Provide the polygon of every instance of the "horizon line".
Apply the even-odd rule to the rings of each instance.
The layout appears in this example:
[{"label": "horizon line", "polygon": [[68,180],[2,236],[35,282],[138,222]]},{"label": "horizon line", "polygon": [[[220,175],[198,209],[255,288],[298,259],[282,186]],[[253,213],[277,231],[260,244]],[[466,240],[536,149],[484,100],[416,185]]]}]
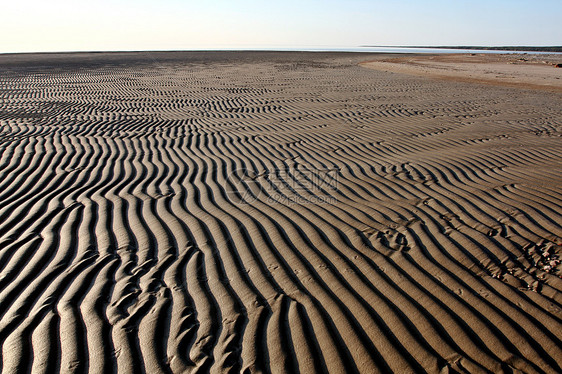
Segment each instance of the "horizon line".
[{"label": "horizon line", "polygon": [[391,48],[420,49],[483,50],[504,50],[509,51],[558,52],[562,52],[562,46],[532,45],[513,45],[509,46],[505,45],[490,46],[482,45],[426,45],[422,46],[416,45],[364,45],[354,46],[329,46],[325,45],[305,46],[252,46],[244,47],[239,45],[231,47],[219,46],[221,47],[197,47],[182,49],[142,49],[102,50],[70,50],[48,51],[30,51],[8,52],[0,52],[0,55],[35,54],[62,54],[85,53],[130,53],[153,52],[253,52],[339,52],[358,53],[358,51],[337,51],[337,49],[356,48]]}]

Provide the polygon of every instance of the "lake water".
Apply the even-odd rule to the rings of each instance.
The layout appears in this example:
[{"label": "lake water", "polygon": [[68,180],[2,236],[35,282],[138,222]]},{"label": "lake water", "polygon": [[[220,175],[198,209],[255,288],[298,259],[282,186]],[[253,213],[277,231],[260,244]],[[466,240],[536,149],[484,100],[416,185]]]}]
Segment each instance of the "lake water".
[{"label": "lake water", "polygon": [[290,47],[284,46],[244,46],[240,47],[224,46],[218,46],[214,47],[203,47],[187,48],[184,50],[200,50],[213,51],[217,50],[224,51],[242,51],[246,50],[259,51],[294,51],[317,52],[353,52],[376,53],[428,53],[435,54],[458,53],[476,53],[499,54],[525,53],[530,54],[562,54],[559,52],[545,52],[523,51],[486,50],[451,49],[429,48],[393,47],[351,47],[317,46],[294,46]]}]

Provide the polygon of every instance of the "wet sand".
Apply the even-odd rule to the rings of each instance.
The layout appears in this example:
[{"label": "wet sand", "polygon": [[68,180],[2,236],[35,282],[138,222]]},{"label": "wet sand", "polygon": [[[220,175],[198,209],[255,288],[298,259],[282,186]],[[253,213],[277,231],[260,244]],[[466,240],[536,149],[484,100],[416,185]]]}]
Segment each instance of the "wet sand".
[{"label": "wet sand", "polygon": [[[557,79],[545,79],[539,84],[491,84],[480,79],[447,79],[425,71],[462,63],[424,57],[344,53],[188,52],[184,53],[148,53],[0,55],[0,339],[2,372],[189,372],[479,373],[492,372],[561,373],[562,351],[562,111]],[[422,72],[375,66],[396,57],[415,60]],[[509,65],[510,74],[528,75],[517,62]]]}]

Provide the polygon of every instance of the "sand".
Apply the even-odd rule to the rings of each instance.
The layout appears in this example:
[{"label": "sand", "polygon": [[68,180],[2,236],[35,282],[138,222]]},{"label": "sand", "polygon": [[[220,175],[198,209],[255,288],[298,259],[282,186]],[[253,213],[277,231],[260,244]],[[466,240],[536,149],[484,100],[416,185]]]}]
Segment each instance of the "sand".
[{"label": "sand", "polygon": [[439,55],[403,55],[399,57],[385,58],[379,56],[375,61],[362,61],[361,66],[385,71],[464,82],[521,88],[527,88],[558,92],[562,92],[562,54],[540,54],[536,55],[520,54],[443,54]]},{"label": "sand", "polygon": [[[105,372],[188,373],[192,372],[475,373],[495,372],[556,373],[562,372],[562,138],[562,95],[546,87],[487,84],[369,69],[359,63],[399,57],[344,53],[172,52],[152,53],[0,55],[0,335],[2,373]],[[525,75],[522,64],[509,64],[513,74]],[[554,87],[554,78],[539,84]]]}]

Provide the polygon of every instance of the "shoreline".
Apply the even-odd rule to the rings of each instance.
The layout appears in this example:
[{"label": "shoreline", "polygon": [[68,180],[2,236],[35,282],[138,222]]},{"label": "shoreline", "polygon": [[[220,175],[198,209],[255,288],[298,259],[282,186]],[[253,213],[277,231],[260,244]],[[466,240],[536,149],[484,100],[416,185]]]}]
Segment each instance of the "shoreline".
[{"label": "shoreline", "polygon": [[158,53],[163,54],[209,52],[216,52],[220,53],[231,52],[263,52],[286,53],[296,52],[297,53],[335,53],[396,54],[442,54],[475,53],[498,54],[504,53],[515,54],[528,54],[532,55],[555,54],[562,55],[562,51],[557,50],[558,47],[552,47],[556,49],[549,51],[536,50],[498,49],[492,48],[476,49],[476,47],[470,47],[466,49],[459,47],[452,48],[444,47],[419,47],[349,46],[259,46],[252,47],[242,46],[238,48],[234,47],[226,48],[217,47],[201,48],[190,48],[175,50],[151,50],[137,51],[133,50],[91,51],[47,51],[35,52],[31,51],[9,52],[0,53],[0,56],[13,55],[55,55],[60,54],[64,55],[81,54],[126,54],[131,53],[135,54]]},{"label": "shoreline", "polygon": [[365,45],[365,47],[409,48],[416,49],[438,49],[461,50],[489,51],[506,51],[527,53],[528,52],[537,52],[552,53],[550,52],[561,53],[562,51],[562,46],[373,46]]}]

